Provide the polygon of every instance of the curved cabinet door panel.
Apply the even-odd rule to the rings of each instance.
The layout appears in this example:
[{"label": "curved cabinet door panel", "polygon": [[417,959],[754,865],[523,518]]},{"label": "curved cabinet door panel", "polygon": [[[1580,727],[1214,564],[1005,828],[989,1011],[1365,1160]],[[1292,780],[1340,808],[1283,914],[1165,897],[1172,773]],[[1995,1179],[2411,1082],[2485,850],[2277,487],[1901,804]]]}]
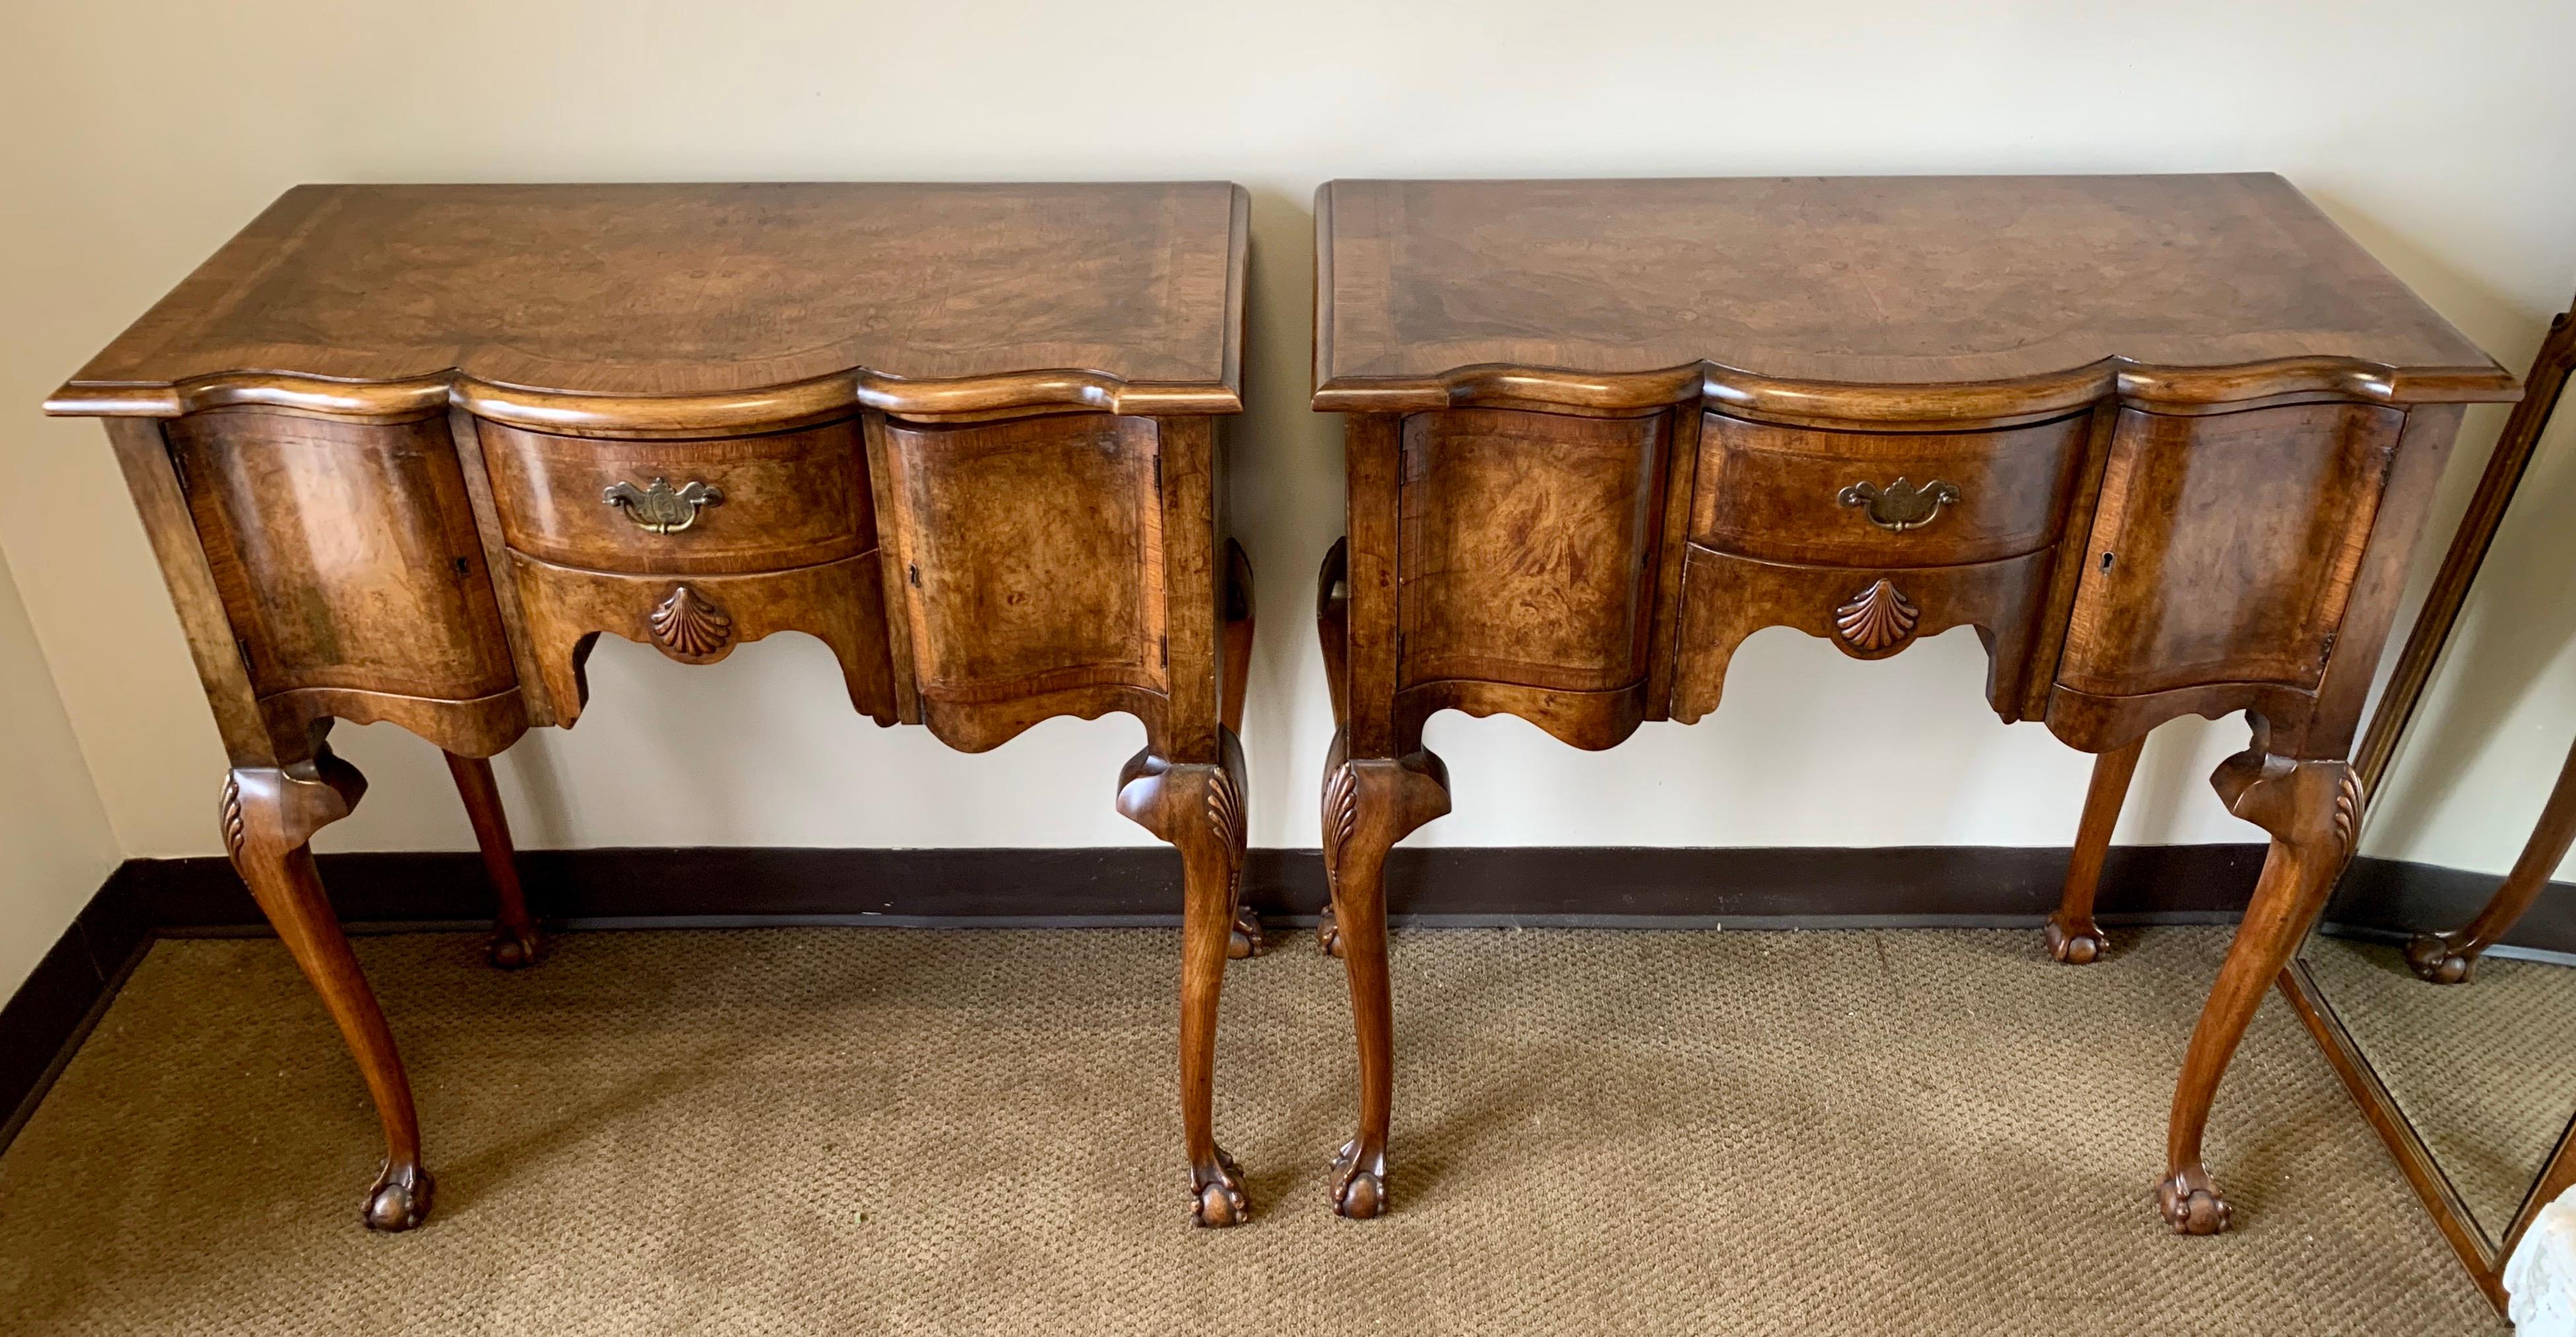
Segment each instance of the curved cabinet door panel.
[{"label": "curved cabinet door panel", "polygon": [[1644,678],[1651,627],[1652,585],[1670,430],[1666,416],[1602,419],[1491,409],[1465,409],[1407,416],[1402,427],[1399,511],[1399,684],[1474,679],[1577,693],[1623,688]]},{"label": "curved cabinet door panel", "polygon": [[1099,687],[1160,693],[1165,689],[1162,533],[1156,424],[1150,418],[1066,415],[967,425],[886,424],[887,505],[905,599],[918,690],[926,703],[968,706]]},{"label": "curved cabinet door panel", "polygon": [[169,422],[166,438],[186,485],[192,513],[259,695],[326,687],[451,702],[485,698],[514,688],[516,676],[446,417],[391,423],[353,422],[259,410],[217,410]]},{"label": "curved cabinet door panel", "polygon": [[2318,403],[2206,416],[2168,416],[2123,409],[2117,425],[2056,680],[2094,697],[2142,695],[2213,683],[2266,683],[2311,691],[2319,683],[2367,543],[2405,415],[2401,410],[2354,403]]},{"label": "curved cabinet door panel", "polygon": [[554,436],[478,420],[500,524],[509,547],[557,566],[653,574],[716,574],[780,570],[845,560],[876,546],[862,431],[856,417],[799,431],[736,438],[653,440]]}]

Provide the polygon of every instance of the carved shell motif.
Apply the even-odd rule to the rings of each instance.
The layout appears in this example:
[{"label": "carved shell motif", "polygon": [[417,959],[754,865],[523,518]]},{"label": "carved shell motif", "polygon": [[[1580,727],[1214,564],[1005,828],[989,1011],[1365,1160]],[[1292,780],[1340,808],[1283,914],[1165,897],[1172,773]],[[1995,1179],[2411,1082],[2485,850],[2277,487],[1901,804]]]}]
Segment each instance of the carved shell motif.
[{"label": "carved shell motif", "polygon": [[1874,653],[1900,645],[1912,635],[1920,617],[1919,609],[1888,580],[1882,579],[1835,610],[1835,625],[1842,638],[1853,648],[1864,653]]},{"label": "carved shell motif", "polygon": [[732,621],[719,608],[683,584],[648,614],[649,627],[655,640],[667,653],[684,657],[705,657],[723,649],[732,638]]}]

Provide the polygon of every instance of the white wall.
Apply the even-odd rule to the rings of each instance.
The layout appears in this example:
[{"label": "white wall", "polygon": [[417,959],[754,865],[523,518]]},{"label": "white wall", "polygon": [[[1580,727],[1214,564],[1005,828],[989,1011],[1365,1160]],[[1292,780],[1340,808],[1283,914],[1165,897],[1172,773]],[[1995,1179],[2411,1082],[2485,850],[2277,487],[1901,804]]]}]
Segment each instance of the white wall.
[{"label": "white wall", "polygon": [[[1256,845],[1310,845],[1328,709],[1306,617],[1315,562],[1341,526],[1337,422],[1307,413],[1312,187],[1329,176],[2281,170],[2501,361],[2521,366],[2576,271],[2576,85],[2564,77],[2576,5],[2534,2],[1913,5],[1890,0],[1777,3],[1231,3],[665,4],[639,0],[442,0],[437,4],[101,0],[42,7],[14,0],[0,63],[0,251],[11,295],[0,333],[0,529],[122,850],[138,856],[213,852],[209,802],[222,761],[165,595],[95,424],[38,420],[38,398],[284,187],[307,180],[1225,177],[1254,191],[1251,402],[1232,498],[1266,612],[1248,723]],[[1983,655],[1964,629],[1874,666],[1776,629],[1737,656],[1726,708],[1697,729],[1653,726],[1613,754],[1576,754],[1515,721],[1439,720],[1431,733],[1457,777],[1457,813],[1415,838],[1428,843],[2062,843],[2071,834],[2088,764],[2033,725],[2000,727],[1982,702]],[[500,763],[526,844],[1096,845],[1146,839],[1110,812],[1112,776],[1141,736],[1133,721],[1054,722],[980,758],[851,719],[822,647],[790,636],[696,671],[611,640],[593,661],[594,703],[579,731],[530,737]],[[464,846],[470,837],[428,745],[379,727],[341,735],[377,788],[325,848]],[[2121,840],[2246,840],[2202,782],[2243,728],[2186,722],[2157,735]],[[2543,723],[2515,714],[2482,745],[2510,772],[2576,729],[2576,664],[2543,656],[2520,693],[2569,707]],[[650,726],[680,717],[699,751],[681,757]],[[2502,415],[2477,412],[2465,453],[2480,454]]]},{"label": "white wall", "polygon": [[0,1003],[8,998],[48,950],[118,861],[115,839],[26,616],[5,558],[0,560],[0,701],[7,709],[7,746],[0,749]]}]

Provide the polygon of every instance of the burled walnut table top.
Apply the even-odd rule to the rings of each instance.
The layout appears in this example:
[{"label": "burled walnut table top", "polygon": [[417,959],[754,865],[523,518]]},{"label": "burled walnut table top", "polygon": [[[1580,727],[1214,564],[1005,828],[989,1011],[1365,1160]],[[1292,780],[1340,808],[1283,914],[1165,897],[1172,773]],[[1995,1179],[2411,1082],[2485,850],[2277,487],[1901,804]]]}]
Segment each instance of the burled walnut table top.
[{"label": "burled walnut table top", "polygon": [[2205,403],[2327,387],[2401,401],[2512,399],[2515,381],[2278,175],[2234,175],[1505,181],[1334,181],[1318,192],[1317,408],[1426,409],[1477,395],[1613,407],[1696,393],[1703,370],[1718,401],[1798,386],[1947,387],[2058,384],[2075,403],[2122,375],[2121,393]]},{"label": "burled walnut table top", "polygon": [[225,403],[268,403],[332,412],[395,412],[448,399],[531,425],[658,414],[673,426],[778,417],[782,398],[825,411],[835,398],[901,412],[966,412],[1049,403],[1163,413],[1238,409],[1247,201],[1241,189],[1222,182],[1169,184],[320,185],[291,189],[73,378],[47,406],[55,412],[164,415]]}]

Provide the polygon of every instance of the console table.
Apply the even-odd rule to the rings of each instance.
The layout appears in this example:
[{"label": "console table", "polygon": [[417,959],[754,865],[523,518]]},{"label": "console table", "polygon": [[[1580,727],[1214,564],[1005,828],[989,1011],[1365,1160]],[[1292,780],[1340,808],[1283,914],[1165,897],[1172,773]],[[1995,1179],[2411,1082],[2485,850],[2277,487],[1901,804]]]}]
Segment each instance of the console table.
[{"label": "console table", "polygon": [[[2249,910],[2194,1031],[2174,1098],[2160,1206],[2177,1231],[2219,1232],[2229,1212],[2201,1161],[2205,1117],[2228,1058],[2342,865],[2365,799],[2346,756],[2463,403],[2514,399],[2516,383],[2277,176],[1328,183],[1319,193],[1314,409],[1347,413],[1348,530],[1321,573],[1319,620],[1340,724],[1323,783],[1323,839],[1333,907],[1325,938],[1347,958],[1361,1073],[1357,1134],[1335,1160],[1334,1209],[1361,1218],[1383,1210],[1392,1081],[1382,862],[1391,844],[1450,808],[1444,765],[1421,744],[1432,713],[1516,714],[1574,747],[1608,749],[1651,720],[1695,721],[1718,705],[1730,654],[1753,630],[1790,625],[1869,660],[1969,625],[1990,651],[1989,703],[2004,721],[2039,720],[2070,746],[2103,755],[2052,943],[2067,960],[2097,954],[2089,891],[2139,740],[2166,718],[2247,712],[2252,744],[2212,776],[2222,801],[2273,841]],[[1866,752],[1876,729],[1857,720],[1824,746]]]},{"label": "console table", "polygon": [[371,1087],[389,1149],[363,1216],[377,1230],[416,1226],[432,1206],[411,1096],[393,1038],[318,881],[307,841],[358,802],[365,781],[324,743],[333,719],[394,722],[447,751],[500,899],[494,963],[525,966],[539,954],[487,760],[534,725],[572,725],[585,704],[584,659],[602,631],[699,665],[774,633],[802,630],[831,646],[856,709],[881,725],[917,722],[954,748],[983,752],[1053,715],[1135,714],[1148,738],[1119,781],[1117,809],[1178,848],[1186,871],[1181,1090],[1194,1215],[1206,1226],[1242,1220],[1245,1197],[1209,1126],[1217,997],[1228,952],[1258,946],[1235,925],[1245,825],[1237,729],[1250,626],[1248,569],[1225,535],[1220,427],[1238,409],[1249,200],[1239,186],[1166,185],[323,186],[292,189],[54,395],[49,413],[104,416],[229,752],[219,822],[236,868],[325,1002]]}]

